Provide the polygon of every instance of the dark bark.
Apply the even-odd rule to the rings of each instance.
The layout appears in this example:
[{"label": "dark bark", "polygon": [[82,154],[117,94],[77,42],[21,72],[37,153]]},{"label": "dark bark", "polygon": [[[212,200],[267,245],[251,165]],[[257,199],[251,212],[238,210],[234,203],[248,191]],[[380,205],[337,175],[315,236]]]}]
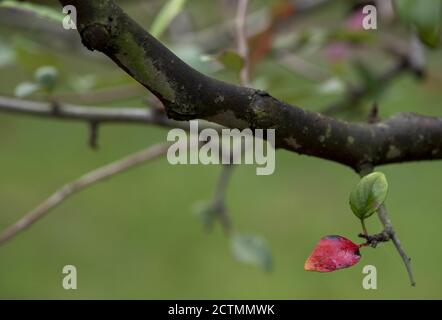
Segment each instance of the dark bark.
[{"label": "dark bark", "polygon": [[349,123],[283,103],[265,92],[226,83],[204,75],[187,65],[122,11],[112,0],[59,0],[62,5],[72,4],[77,8],[78,18],[78,29],[84,45],[91,50],[102,51],[124,70],[153,93],[164,103],[169,117],[176,120],[205,119],[232,128],[251,128],[276,129],[276,147],[337,162],[359,170],[366,165],[372,166],[409,161],[438,159],[442,159],[442,118],[429,117],[408,113],[398,114],[385,121],[373,124]]}]

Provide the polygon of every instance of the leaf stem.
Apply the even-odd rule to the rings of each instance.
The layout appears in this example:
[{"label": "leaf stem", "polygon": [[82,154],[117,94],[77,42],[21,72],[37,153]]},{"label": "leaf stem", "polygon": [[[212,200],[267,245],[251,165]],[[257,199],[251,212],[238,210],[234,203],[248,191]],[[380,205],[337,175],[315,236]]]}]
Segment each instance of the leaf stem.
[{"label": "leaf stem", "polygon": [[365,224],[365,220],[363,219],[359,220],[361,221],[361,224],[364,236],[366,236],[368,239],[369,234],[368,236],[368,232]]}]

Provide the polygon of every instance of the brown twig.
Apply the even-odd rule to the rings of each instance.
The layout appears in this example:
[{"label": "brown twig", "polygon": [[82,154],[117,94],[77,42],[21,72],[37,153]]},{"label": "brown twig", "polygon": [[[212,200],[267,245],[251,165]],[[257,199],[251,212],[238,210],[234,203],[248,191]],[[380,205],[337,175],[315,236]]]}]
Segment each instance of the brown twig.
[{"label": "brown twig", "polygon": [[[249,85],[250,80],[249,59],[247,39],[246,25],[248,4],[248,0],[239,0],[237,8],[236,25],[236,34],[238,45],[238,53],[243,59],[244,63],[243,67],[240,71],[240,81],[241,85],[245,86]],[[218,182],[216,187],[211,205],[212,210],[217,216],[226,234],[230,234],[232,224],[225,203],[225,197],[226,191],[234,166],[233,164],[224,164],[222,167]],[[233,159],[231,158],[229,163],[233,163]]]},{"label": "brown twig", "polygon": [[368,118],[368,123],[373,124],[374,124],[381,121],[380,117],[379,116],[379,108],[377,103],[375,102],[372,107],[369,113]]},{"label": "brown twig", "polygon": [[148,148],[107,165],[94,170],[67,184],[59,189],[37,207],[28,213],[18,221],[4,230],[0,235],[0,246],[4,244],[20,232],[29,227],[44,216],[51,210],[67,199],[67,198],[93,184],[139,165],[153,160],[166,153],[170,144],[165,143],[152,146]]},{"label": "brown twig", "polygon": [[89,124],[89,147],[90,145],[91,149],[96,150],[98,149],[98,142],[99,126],[99,122],[97,121],[91,121]]},{"label": "brown twig", "polygon": [[[101,124],[112,123],[129,123],[147,125],[154,125],[169,128],[180,128],[188,130],[190,124],[186,121],[177,121],[168,119],[164,111],[158,110],[158,108],[139,108],[117,107],[101,107],[83,106],[57,103],[56,111],[54,113],[54,105],[49,102],[40,102],[0,96],[0,112],[5,112],[17,114],[25,114],[42,117],[76,121],[97,122]],[[220,130],[222,127],[215,124],[210,124],[206,122],[199,124],[199,129],[210,128]]]},{"label": "brown twig", "polygon": [[379,244],[377,243],[386,242],[387,242],[391,240],[390,237],[387,232],[383,231],[383,232],[373,235],[369,235],[364,233],[360,233],[358,236],[361,238],[366,239],[366,243],[360,246],[370,246],[374,248]]},{"label": "brown twig", "polygon": [[213,212],[215,212],[226,234],[231,234],[232,225],[230,217],[229,217],[227,208],[225,204],[226,192],[232,173],[234,166],[228,164],[226,165],[222,165],[222,167],[218,181],[215,190],[213,198],[211,205]]},{"label": "brown twig", "polygon": [[391,240],[394,244],[404,263],[412,286],[416,286],[416,284],[413,273],[411,265],[411,260],[405,252],[397,235],[393,228],[392,224],[387,211],[383,204],[378,211],[378,216],[384,226],[384,230],[388,235]]},{"label": "brown twig", "polygon": [[361,226],[363,231],[363,235],[368,238],[369,235],[366,227],[365,220],[363,219],[361,219]]},{"label": "brown twig", "polygon": [[236,30],[238,46],[238,51],[239,55],[243,58],[244,64],[242,69],[240,72],[240,81],[242,86],[248,86],[250,81],[250,71],[249,50],[247,42],[247,36],[246,25],[248,4],[248,0],[239,0],[238,2],[236,22]]}]

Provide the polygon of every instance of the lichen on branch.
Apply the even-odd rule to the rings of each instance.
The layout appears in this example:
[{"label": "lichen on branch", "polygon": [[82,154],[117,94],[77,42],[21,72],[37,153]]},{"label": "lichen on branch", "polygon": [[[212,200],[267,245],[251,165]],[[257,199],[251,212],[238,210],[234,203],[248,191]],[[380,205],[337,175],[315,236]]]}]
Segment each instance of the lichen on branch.
[{"label": "lichen on branch", "polygon": [[232,128],[242,129],[247,128],[276,129],[276,147],[337,162],[350,167],[358,171],[368,164],[375,166],[391,163],[422,160],[442,159],[442,118],[422,116],[408,113],[398,114],[382,122],[371,124],[350,123],[305,110],[282,102],[264,92],[223,82],[200,73],[186,64],[127,15],[111,0],[59,0],[62,5],[72,4],[77,8],[78,20],[78,30],[85,45],[88,49],[101,51],[135,79],[152,92],[162,101],[170,118],[177,120],[204,119]]}]

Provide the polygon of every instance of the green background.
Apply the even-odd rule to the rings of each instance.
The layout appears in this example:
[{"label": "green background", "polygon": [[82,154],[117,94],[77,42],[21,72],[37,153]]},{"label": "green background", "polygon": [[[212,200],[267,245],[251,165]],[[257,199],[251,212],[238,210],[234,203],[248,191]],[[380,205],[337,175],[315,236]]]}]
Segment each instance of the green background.
[{"label": "green background", "polygon": [[[410,287],[403,263],[391,243],[381,245],[376,249],[364,248],[360,263],[349,269],[327,274],[310,273],[303,270],[304,262],[319,239],[326,234],[339,234],[356,241],[361,228],[348,207],[348,194],[359,179],[349,168],[326,161],[283,151],[276,151],[276,172],[271,176],[256,176],[254,166],[236,167],[227,196],[227,202],[236,230],[263,235],[272,249],[275,269],[270,273],[235,261],[231,256],[229,241],[218,226],[209,234],[204,231],[200,222],[191,212],[196,202],[210,199],[220,168],[216,166],[171,166],[163,158],[93,186],[68,200],[31,228],[0,249],[0,298],[79,299],[133,298],[138,299],[353,299],[407,299],[442,298],[440,231],[442,227],[442,162],[408,163],[377,168],[388,176],[390,188],[387,204],[395,228],[412,261],[417,283],[417,288]],[[99,151],[90,150],[87,145],[87,127],[84,123],[67,122],[0,113],[0,229],[5,228],[39,203],[60,186],[86,172],[157,142],[166,140],[167,130],[146,126],[122,125],[107,125],[100,128]],[[399,111],[412,111],[432,115],[440,115],[442,70],[439,51],[430,54],[430,74],[426,82],[418,83],[410,76],[403,76],[393,84],[381,101],[381,116],[385,117]],[[270,86],[269,91],[278,98],[317,111],[328,101],[328,97],[301,94],[307,86],[303,78],[290,73],[270,58],[260,65],[257,74],[265,77]],[[73,74],[94,73],[121,83],[133,83],[100,54],[75,55],[64,49],[52,49],[51,58],[62,71],[64,81]],[[17,37],[34,38],[37,49],[28,53],[29,66],[22,60],[0,70],[0,94],[11,95],[18,82],[32,78],[33,67],[48,63],[40,60],[47,54],[38,44],[38,37],[22,33],[12,36],[9,27],[0,24],[0,34],[8,41],[17,41]],[[78,290],[65,291],[62,286],[62,267],[69,264],[76,265],[78,272]],[[369,264],[377,267],[378,290],[363,290],[362,285],[362,267]],[[141,96],[112,104],[118,106],[144,107]],[[368,229],[373,233],[380,231],[379,221],[374,217],[368,220]],[[206,10],[202,1],[192,1],[191,11]],[[134,14],[136,6],[131,3],[127,9]],[[328,12],[321,14],[333,21]]]}]

